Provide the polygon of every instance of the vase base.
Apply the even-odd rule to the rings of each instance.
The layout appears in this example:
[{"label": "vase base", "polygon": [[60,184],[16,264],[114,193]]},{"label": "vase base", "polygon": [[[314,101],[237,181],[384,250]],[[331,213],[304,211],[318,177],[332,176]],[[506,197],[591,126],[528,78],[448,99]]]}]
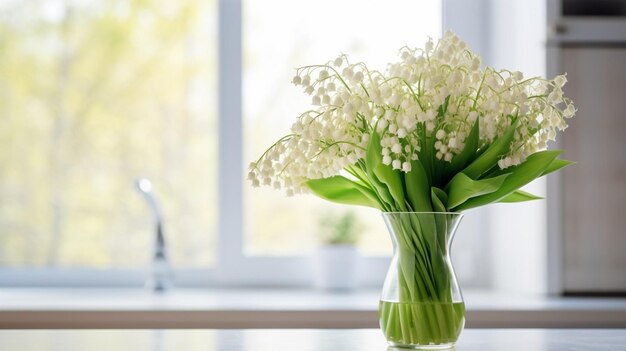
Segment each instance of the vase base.
[{"label": "vase base", "polygon": [[436,344],[422,345],[400,344],[392,342],[387,342],[390,346],[388,349],[389,351],[396,350],[400,351],[409,349],[414,350],[448,350],[454,348],[455,343]]},{"label": "vase base", "polygon": [[452,348],[457,340],[463,328],[465,307],[463,302],[402,302],[380,301],[379,308],[381,330],[390,346],[424,350],[443,350]]}]

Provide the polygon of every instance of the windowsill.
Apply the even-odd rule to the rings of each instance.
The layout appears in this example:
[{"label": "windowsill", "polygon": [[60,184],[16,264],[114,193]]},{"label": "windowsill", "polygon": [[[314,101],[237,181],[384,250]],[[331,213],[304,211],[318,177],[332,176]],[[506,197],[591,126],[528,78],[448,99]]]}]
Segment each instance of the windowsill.
[{"label": "windowsill", "polygon": [[[139,289],[82,289],[4,288],[0,291],[0,328],[356,328],[366,328],[377,327],[378,290],[367,290],[350,293],[329,293],[310,290],[276,289],[176,289],[167,294],[155,295]],[[530,296],[517,296],[477,291],[466,291],[467,326],[476,328],[519,327],[566,328],[579,327],[626,327],[626,298],[574,298]]]}]

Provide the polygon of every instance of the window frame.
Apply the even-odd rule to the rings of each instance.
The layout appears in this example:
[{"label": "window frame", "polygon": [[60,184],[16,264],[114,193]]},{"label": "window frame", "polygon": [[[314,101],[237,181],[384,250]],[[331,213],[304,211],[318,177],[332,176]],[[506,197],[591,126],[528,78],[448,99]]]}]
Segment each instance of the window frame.
[{"label": "window frame", "polygon": [[[216,263],[214,267],[193,269],[173,268],[176,285],[188,287],[223,286],[264,286],[307,287],[313,285],[313,258],[309,256],[273,256],[245,255],[244,250],[244,223],[243,188],[244,184],[242,79],[243,29],[242,17],[243,0],[217,0],[218,68],[218,102],[217,117],[218,121],[217,228]],[[146,280],[149,261],[144,269],[43,268],[0,268],[0,286],[93,287],[119,287],[142,286]],[[479,0],[466,5],[463,0],[442,0],[442,29],[455,28],[477,51],[487,53],[486,34],[487,0]],[[360,256],[358,264],[360,269],[369,274],[362,274],[358,286],[380,286],[388,268],[390,256]],[[478,212],[473,225],[484,227],[485,212]],[[468,6],[475,16],[467,16]],[[485,266],[483,261],[478,267]]]},{"label": "window frame", "polygon": [[[244,172],[243,145],[242,49],[243,45],[242,0],[220,0],[219,52],[220,64],[219,100],[220,106],[219,178],[220,200],[219,229],[218,275],[220,284],[231,286],[259,285],[286,286],[311,286],[314,277],[312,257],[302,256],[280,256],[244,255],[244,235],[243,176]],[[442,0],[442,31],[449,27],[462,28],[464,40],[478,44],[477,50],[481,51],[485,50],[485,13],[486,1],[480,0],[480,6],[471,10],[478,16],[467,19],[464,3],[458,0]],[[381,285],[388,268],[391,256],[360,256],[358,266],[368,274],[360,275],[358,285],[364,287]],[[476,229],[484,224],[485,212],[478,209],[474,223]],[[478,267],[484,266],[484,262],[479,262]]]}]

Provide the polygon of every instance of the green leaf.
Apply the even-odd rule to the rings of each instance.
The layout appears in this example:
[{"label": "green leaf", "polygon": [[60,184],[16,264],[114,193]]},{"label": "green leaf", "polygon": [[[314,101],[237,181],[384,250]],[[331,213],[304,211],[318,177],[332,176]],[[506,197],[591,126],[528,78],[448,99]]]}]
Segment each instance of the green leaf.
[{"label": "green leaf", "polygon": [[375,130],[371,135],[370,143],[366,152],[366,156],[367,170],[369,177],[376,181],[375,185],[378,192],[383,194],[385,200],[391,206],[390,210],[398,210],[405,211],[406,208],[400,171],[395,171],[388,165],[383,164],[382,159],[382,155],[380,143],[380,137]]},{"label": "green leaf", "polygon": [[334,202],[344,204],[366,206],[381,209],[381,206],[376,199],[376,195],[369,189],[342,176],[335,176],[327,178],[310,180],[305,183],[313,193],[319,197]]},{"label": "green leaf", "polygon": [[382,164],[382,149],[380,144],[381,140],[380,141],[380,136],[376,130],[373,130],[370,136],[370,140],[366,152],[366,163],[368,172],[373,172],[373,169],[380,164]]},{"label": "green leaf", "polygon": [[432,212],[432,206],[429,192],[430,186],[426,172],[422,164],[418,159],[411,162],[411,171],[404,174],[406,193],[409,202],[413,211],[420,212]]},{"label": "green leaf", "polygon": [[389,192],[395,202],[396,209],[406,211],[406,205],[403,188],[401,174],[400,170],[393,170],[391,166],[381,163],[374,168],[374,173],[381,182],[386,185]]},{"label": "green leaf", "polygon": [[515,119],[514,121],[504,134],[498,138],[478,157],[468,166],[463,171],[467,176],[473,179],[478,179],[483,174],[493,167],[501,157],[509,152],[512,139],[519,120]]},{"label": "green leaf", "polygon": [[426,135],[426,128],[425,123],[420,123],[417,132],[420,139],[421,145],[420,151],[418,153],[420,161],[425,171],[429,181],[429,185],[433,183],[433,162],[435,158],[433,137],[431,135],[430,137]]},{"label": "green leaf", "polygon": [[554,159],[564,151],[561,150],[547,150],[531,154],[525,162],[517,166],[507,177],[502,185],[497,191],[484,195],[472,198],[460,205],[454,208],[455,211],[461,211],[499,201],[528,183],[542,175]]},{"label": "green leaf", "polygon": [[382,152],[380,142],[380,137],[376,131],[374,130],[371,135],[367,150],[365,160],[366,165],[365,169],[368,177],[374,189],[373,189],[381,200],[384,206],[383,207],[385,211],[392,211],[394,206],[394,200],[386,187],[377,177],[374,172],[375,168],[382,163]]},{"label": "green leaf", "polygon": [[552,161],[552,162],[541,175],[542,176],[552,173],[558,170],[576,163],[576,162],[568,160],[560,159],[556,159]]},{"label": "green leaf", "polygon": [[517,190],[512,193],[508,195],[497,202],[504,203],[511,203],[529,201],[533,200],[544,199],[541,197],[521,190]]},{"label": "green leaf", "polygon": [[450,95],[448,95],[445,99],[443,103],[439,106],[438,111],[438,116],[436,117],[443,117],[445,114],[449,105]]},{"label": "green leaf", "polygon": [[447,194],[443,190],[436,187],[431,187],[431,199],[434,211],[437,212],[447,212],[447,209],[446,204],[448,199],[447,198]]},{"label": "green leaf", "polygon": [[445,170],[446,177],[451,177],[455,175],[461,171],[467,164],[471,160],[476,156],[476,152],[478,147],[479,137],[479,119],[477,118],[465,142],[465,146],[461,152],[453,158],[450,163],[446,163]]},{"label": "green leaf", "polygon": [[[543,176],[575,163],[575,162],[567,160],[559,159],[554,159],[546,169],[540,176]],[[503,174],[512,173],[520,167],[520,165],[516,165],[518,166],[513,166],[505,169],[501,169],[497,168],[487,173],[488,177],[492,177]],[[564,152],[564,150],[551,150],[556,151]]]},{"label": "green leaf", "polygon": [[456,175],[450,182],[446,190],[448,191],[448,200],[447,205],[450,209],[460,205],[471,198],[491,193],[497,191],[502,185],[504,181],[510,174],[501,175],[493,178],[489,178],[478,180],[473,180],[463,173],[461,172]]}]

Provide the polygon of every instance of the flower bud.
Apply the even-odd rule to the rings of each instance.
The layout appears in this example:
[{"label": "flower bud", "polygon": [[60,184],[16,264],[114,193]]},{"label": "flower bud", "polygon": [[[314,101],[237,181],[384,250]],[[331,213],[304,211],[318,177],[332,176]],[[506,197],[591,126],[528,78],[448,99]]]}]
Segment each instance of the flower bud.
[{"label": "flower bud", "polygon": [[407,173],[411,171],[411,163],[409,162],[404,162],[402,165],[402,170]]},{"label": "flower bud", "polygon": [[392,144],[391,151],[394,153],[398,154],[402,152],[402,148],[400,144],[398,143],[397,143],[393,145]]},{"label": "flower bud", "polygon": [[305,75],[302,79],[302,85],[305,86],[309,86],[310,84],[310,77],[309,75]]},{"label": "flower bud", "polygon": [[561,88],[564,86],[567,81],[566,75],[558,75],[553,80],[556,87]]},{"label": "flower bud", "polygon": [[364,77],[363,78],[363,73],[359,71],[355,73],[353,78],[355,82],[362,82]]},{"label": "flower bud", "polygon": [[445,138],[446,134],[444,130],[443,129],[439,129],[436,133],[436,139],[441,140],[444,138]]}]

